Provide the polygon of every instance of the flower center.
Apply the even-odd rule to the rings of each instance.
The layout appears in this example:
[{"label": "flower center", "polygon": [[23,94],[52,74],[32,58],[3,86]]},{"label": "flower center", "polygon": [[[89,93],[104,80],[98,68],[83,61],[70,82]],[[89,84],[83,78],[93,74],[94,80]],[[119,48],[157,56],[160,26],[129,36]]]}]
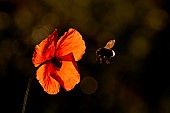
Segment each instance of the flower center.
[{"label": "flower center", "polygon": [[51,61],[56,68],[59,69],[60,69],[62,65],[62,61],[61,60],[56,58],[57,57],[53,57],[51,60]]}]

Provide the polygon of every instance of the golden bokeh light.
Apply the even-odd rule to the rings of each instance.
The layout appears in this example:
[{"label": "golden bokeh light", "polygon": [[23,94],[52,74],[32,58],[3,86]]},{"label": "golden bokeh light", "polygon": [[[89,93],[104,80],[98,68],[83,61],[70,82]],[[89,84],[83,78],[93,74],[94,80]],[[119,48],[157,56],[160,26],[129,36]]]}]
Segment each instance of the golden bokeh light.
[{"label": "golden bokeh light", "polygon": [[0,10],[0,30],[3,30],[9,27],[11,19],[10,18],[8,14],[4,12],[1,12]]},{"label": "golden bokeh light", "polygon": [[95,78],[94,78],[90,76],[87,76],[83,78],[80,83],[80,87],[83,93],[87,94],[91,94],[95,93],[98,87],[98,83]]},{"label": "golden bokeh light", "polygon": [[40,43],[43,39],[47,38],[50,33],[51,33],[50,28],[50,26],[46,25],[38,25],[34,27],[32,31],[31,37],[32,43],[36,45],[36,44]]},{"label": "golden bokeh light", "polygon": [[129,49],[128,47],[129,51],[129,54],[136,58],[140,58],[138,59],[143,58],[145,58],[148,54],[151,48],[150,45],[149,40],[144,37],[138,36],[140,37],[133,37],[130,43],[129,44]]}]

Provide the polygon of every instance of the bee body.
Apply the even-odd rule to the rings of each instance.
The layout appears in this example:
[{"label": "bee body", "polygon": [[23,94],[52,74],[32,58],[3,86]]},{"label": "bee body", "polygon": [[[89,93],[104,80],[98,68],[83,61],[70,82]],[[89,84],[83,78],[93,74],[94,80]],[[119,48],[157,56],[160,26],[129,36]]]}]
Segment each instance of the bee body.
[{"label": "bee body", "polygon": [[96,52],[96,60],[98,60],[99,58],[100,64],[104,61],[102,60],[105,60],[106,64],[110,64],[110,61],[108,61],[112,59],[111,58],[115,56],[115,53],[112,49],[113,45],[114,47],[115,41],[116,40],[111,40],[108,42],[107,43],[105,46],[105,47],[97,49]]}]

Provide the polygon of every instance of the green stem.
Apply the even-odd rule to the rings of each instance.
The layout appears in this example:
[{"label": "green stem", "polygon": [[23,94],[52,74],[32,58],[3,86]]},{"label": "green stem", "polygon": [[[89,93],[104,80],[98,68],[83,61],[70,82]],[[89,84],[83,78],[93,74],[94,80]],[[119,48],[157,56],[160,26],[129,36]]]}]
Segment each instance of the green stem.
[{"label": "green stem", "polygon": [[26,104],[28,96],[29,91],[31,84],[32,81],[34,77],[34,75],[30,77],[29,80],[25,94],[24,100],[23,104],[22,113],[25,113]]},{"label": "green stem", "polygon": [[37,69],[43,65],[44,64],[48,62],[51,62],[51,58],[50,60],[47,60],[42,63],[37,67],[36,68],[35,72],[34,72],[33,76],[30,77],[29,80],[25,94],[24,99],[22,111],[22,113],[25,113],[26,104],[27,100],[30,87],[30,86],[35,74],[36,74]]}]

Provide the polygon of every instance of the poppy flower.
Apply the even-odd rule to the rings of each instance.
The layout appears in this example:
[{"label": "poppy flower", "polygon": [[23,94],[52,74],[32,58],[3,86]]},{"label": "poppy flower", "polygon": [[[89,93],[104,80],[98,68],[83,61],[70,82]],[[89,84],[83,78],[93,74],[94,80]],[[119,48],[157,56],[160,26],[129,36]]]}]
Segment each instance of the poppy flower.
[{"label": "poppy flower", "polygon": [[66,31],[63,36],[61,36],[58,40],[58,34],[57,29],[54,30],[52,34],[51,34],[39,44],[35,46],[35,50],[33,54],[32,61],[34,65],[34,66],[38,68],[36,71],[36,78],[39,82],[42,87],[43,87],[44,91],[48,93],[49,94],[57,94],[60,90],[60,85],[67,91],[69,91],[74,88],[76,84],[80,83],[80,76],[77,65],[76,61],[80,60],[85,52],[86,47],[83,39],[80,33],[76,30],[72,28],[70,28],[67,33]]}]

